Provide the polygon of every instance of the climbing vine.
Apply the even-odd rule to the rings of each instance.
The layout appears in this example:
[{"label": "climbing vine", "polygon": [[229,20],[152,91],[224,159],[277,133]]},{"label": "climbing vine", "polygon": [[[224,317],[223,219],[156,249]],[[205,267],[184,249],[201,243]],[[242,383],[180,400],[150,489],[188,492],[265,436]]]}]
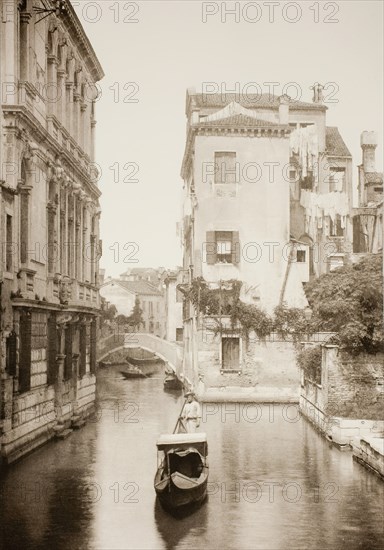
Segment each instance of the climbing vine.
[{"label": "climbing vine", "polygon": [[322,351],[321,345],[311,347],[302,350],[297,353],[297,362],[299,367],[303,369],[305,378],[310,380],[320,385],[321,381]]},{"label": "climbing vine", "polygon": [[[229,316],[232,330],[239,328],[247,341],[250,333],[253,330],[260,339],[264,338],[271,332],[273,324],[271,319],[268,314],[255,305],[245,303],[240,298],[240,294],[242,282],[237,280],[221,281],[218,289],[209,288],[208,284],[203,278],[199,277],[193,281],[185,297],[190,300],[197,311],[203,315],[214,316]],[[223,333],[228,332],[228,328],[225,328],[219,319],[216,319],[216,327],[213,331],[216,333]]]}]

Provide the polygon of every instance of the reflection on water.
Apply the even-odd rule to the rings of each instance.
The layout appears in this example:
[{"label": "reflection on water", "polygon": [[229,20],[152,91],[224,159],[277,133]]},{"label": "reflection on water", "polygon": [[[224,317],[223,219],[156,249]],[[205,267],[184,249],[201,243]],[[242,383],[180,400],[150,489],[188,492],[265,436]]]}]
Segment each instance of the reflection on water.
[{"label": "reflection on water", "polygon": [[153,483],[156,467],[156,439],[159,434],[172,431],[183,401],[182,394],[163,392],[162,377],[124,381],[118,370],[104,369],[99,372],[97,411],[92,421],[65,441],[52,442],[11,467],[1,478],[1,504],[0,547],[6,549],[148,549],[289,549],[382,548],[384,483],[352,461],[350,453],[342,453],[329,446],[291,406],[209,405],[203,408],[203,429],[208,433],[210,473],[207,502],[191,516],[177,520],[164,512],[155,499]]}]

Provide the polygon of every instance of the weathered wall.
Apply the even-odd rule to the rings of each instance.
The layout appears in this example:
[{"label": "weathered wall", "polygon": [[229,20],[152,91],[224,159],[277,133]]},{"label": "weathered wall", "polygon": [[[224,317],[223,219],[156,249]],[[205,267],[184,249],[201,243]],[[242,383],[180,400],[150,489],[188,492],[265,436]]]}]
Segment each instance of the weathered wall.
[{"label": "weathered wall", "polygon": [[242,336],[240,343],[240,366],[239,373],[222,372],[221,351],[221,336],[201,327],[197,332],[197,340],[198,350],[197,354],[198,372],[204,383],[204,394],[202,398],[207,400],[226,399],[243,399],[271,402],[299,402],[300,374],[296,363],[294,347],[292,342],[283,340],[274,335],[264,343],[251,334],[248,344]]},{"label": "weathered wall", "polygon": [[[196,136],[194,163],[194,181],[198,207],[194,212],[194,267],[196,276],[202,275],[207,281],[238,279],[244,281],[244,290],[249,287],[257,288],[259,305],[270,312],[277,306],[287,270],[287,248],[290,236],[289,229],[290,206],[289,201],[289,185],[285,179],[282,168],[289,163],[289,139],[281,138],[225,136],[208,136]],[[235,244],[239,252],[239,262],[235,264],[216,263],[212,265],[207,263],[207,231],[233,231],[239,233],[239,242]],[[229,151],[236,152],[236,161],[238,168],[237,183],[218,184],[214,182],[214,176],[207,173],[214,163],[215,155],[217,151]],[[301,281],[294,285],[292,277],[290,291],[291,305],[305,306],[306,302]],[[269,163],[279,163],[272,177],[269,171]],[[255,174],[255,163],[263,168],[259,173]]]},{"label": "weathered wall", "polygon": [[302,375],[300,406],[302,412],[313,423],[331,440],[340,445],[348,445],[352,443],[354,437],[375,433],[379,433],[384,430],[384,356],[380,354],[375,355],[361,354],[355,357],[340,351],[338,346],[330,345],[323,345],[321,383],[317,384],[307,379]]}]

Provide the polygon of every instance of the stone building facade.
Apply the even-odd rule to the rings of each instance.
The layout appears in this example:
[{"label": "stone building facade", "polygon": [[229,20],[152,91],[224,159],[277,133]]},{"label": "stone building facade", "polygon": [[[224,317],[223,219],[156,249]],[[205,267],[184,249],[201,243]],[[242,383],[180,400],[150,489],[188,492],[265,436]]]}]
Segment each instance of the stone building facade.
[{"label": "stone building facade", "polygon": [[[284,302],[291,307],[305,308],[307,304],[303,286],[310,278],[326,272],[344,262],[351,247],[352,170],[350,154],[336,128],[326,126],[326,107],[323,102],[321,86],[316,86],[313,102],[292,101],[286,96],[249,96],[242,98],[232,94],[198,94],[193,90],[188,90],[186,104],[187,136],[181,174],[184,182],[184,202],[181,229],[184,254],[183,267],[189,274],[189,284],[200,276],[214,289],[225,292],[231,279],[243,282],[240,297],[245,303],[257,305],[269,313]],[[186,304],[184,315],[185,369],[194,371],[194,382],[207,389],[211,377],[202,372],[205,360],[231,385],[241,386],[245,371],[258,370],[256,359],[252,362],[239,333],[215,339],[210,344],[210,351],[219,352],[220,364],[212,362],[197,336],[202,324],[191,305]],[[231,370],[239,374],[235,382],[230,380]],[[222,312],[221,323],[229,321]],[[259,383],[251,375],[252,385]]]},{"label": "stone building facade", "polygon": [[120,279],[107,279],[100,287],[100,295],[110,304],[114,304],[117,310],[117,315],[121,314],[129,317],[133,312],[136,298],[138,298],[142,312],[143,323],[138,330],[141,332],[146,332],[164,338],[165,334],[165,327],[164,304],[163,293],[155,286],[145,280],[124,280]]},{"label": "stone building facade", "polygon": [[94,160],[96,83],[103,77],[103,71],[88,39],[70,3],[46,1],[44,6],[31,0],[15,0],[2,3],[0,30],[1,51],[0,230],[2,248],[0,270],[1,289],[0,404],[1,456],[7,462],[11,462],[65,429],[91,410],[95,399],[96,338],[99,304],[98,281],[100,194]]}]

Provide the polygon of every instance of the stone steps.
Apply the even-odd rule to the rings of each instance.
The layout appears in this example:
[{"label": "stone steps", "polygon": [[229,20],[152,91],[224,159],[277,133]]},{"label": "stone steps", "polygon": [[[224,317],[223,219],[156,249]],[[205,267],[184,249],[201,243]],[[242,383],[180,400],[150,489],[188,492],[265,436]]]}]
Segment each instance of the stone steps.
[{"label": "stone steps", "polygon": [[68,428],[56,433],[55,435],[56,439],[60,439],[62,440],[67,438],[71,434],[73,430],[69,428]]}]

